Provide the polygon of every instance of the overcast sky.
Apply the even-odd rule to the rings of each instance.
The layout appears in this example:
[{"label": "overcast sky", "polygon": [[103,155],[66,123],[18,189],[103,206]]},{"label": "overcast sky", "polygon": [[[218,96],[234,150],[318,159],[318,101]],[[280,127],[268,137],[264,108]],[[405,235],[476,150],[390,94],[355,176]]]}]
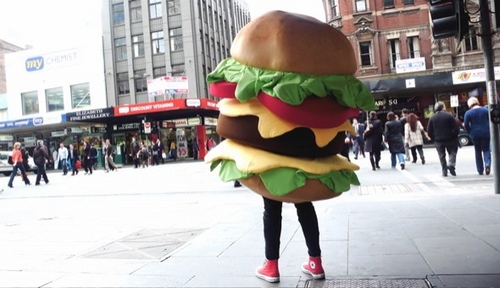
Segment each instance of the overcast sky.
[{"label": "overcast sky", "polygon": [[[101,0],[0,0],[0,39],[22,47],[26,45],[31,45],[37,48],[49,48],[70,44],[90,36],[94,31],[100,31],[101,24],[100,16]],[[252,18],[271,10],[282,10],[310,15],[324,22],[324,14],[322,0],[245,0],[249,7]]]}]

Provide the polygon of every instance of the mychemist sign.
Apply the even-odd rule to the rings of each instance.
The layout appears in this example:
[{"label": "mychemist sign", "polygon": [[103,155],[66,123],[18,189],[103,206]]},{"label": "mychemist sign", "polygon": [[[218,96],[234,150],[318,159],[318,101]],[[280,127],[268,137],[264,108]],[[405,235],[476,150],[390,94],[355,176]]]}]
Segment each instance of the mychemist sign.
[{"label": "mychemist sign", "polygon": [[59,123],[66,122],[66,115],[55,114],[53,115],[47,115],[38,117],[21,119],[16,120],[6,121],[0,122],[0,130],[5,129],[19,128],[24,127],[39,126],[51,124],[55,124]]},{"label": "mychemist sign", "polygon": [[35,56],[27,58],[25,62],[25,69],[29,72],[40,71],[45,69],[56,68],[77,64],[79,59],[79,53],[77,49],[71,49],[65,50]]}]

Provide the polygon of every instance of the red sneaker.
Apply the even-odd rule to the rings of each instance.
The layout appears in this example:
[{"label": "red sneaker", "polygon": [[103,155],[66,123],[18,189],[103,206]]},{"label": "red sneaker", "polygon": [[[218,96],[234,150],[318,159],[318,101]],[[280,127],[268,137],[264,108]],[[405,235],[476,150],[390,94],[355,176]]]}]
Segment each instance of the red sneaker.
[{"label": "red sneaker", "polygon": [[323,279],[326,277],[325,276],[321,261],[321,257],[309,257],[309,261],[302,264],[302,272],[303,272],[310,275],[315,279]]},{"label": "red sneaker", "polygon": [[266,260],[263,265],[257,268],[255,272],[257,277],[271,283],[276,283],[280,281],[279,278],[278,260]]}]

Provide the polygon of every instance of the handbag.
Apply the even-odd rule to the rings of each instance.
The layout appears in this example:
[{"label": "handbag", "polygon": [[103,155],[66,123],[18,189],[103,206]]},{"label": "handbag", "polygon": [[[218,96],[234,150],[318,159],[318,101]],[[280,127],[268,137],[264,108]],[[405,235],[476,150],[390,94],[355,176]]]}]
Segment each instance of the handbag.
[{"label": "handbag", "polygon": [[382,141],[381,144],[381,151],[387,150],[388,148],[385,142]]},{"label": "handbag", "polygon": [[79,161],[78,159],[75,163],[75,168],[77,169],[81,169],[81,165],[82,167],[81,162],[80,159]]}]

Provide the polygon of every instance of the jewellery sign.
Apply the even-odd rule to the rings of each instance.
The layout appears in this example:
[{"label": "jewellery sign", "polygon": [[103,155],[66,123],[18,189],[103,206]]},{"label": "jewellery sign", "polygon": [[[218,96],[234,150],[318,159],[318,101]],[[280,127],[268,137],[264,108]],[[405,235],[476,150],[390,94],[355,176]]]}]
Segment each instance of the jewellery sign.
[{"label": "jewellery sign", "polygon": [[83,110],[74,112],[66,113],[66,119],[70,122],[77,122],[90,120],[97,119],[102,119],[112,117],[114,116],[114,108],[104,108],[100,109],[95,109]]}]

